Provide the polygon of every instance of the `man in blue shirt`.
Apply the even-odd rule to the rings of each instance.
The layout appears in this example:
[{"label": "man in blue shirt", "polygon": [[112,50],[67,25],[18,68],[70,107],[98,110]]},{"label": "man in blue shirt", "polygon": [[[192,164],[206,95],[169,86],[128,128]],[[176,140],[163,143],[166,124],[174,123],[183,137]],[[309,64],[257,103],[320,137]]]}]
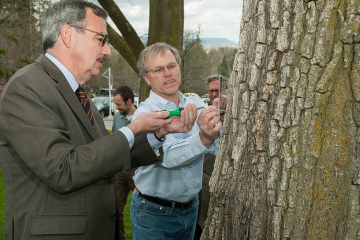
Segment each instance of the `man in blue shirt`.
[{"label": "man in blue shirt", "polygon": [[[132,89],[127,86],[120,86],[114,91],[113,96],[113,102],[115,103],[117,111],[114,116],[113,124],[112,128],[112,132],[116,132],[121,128],[128,125],[130,123],[136,108],[134,105],[134,93]],[[134,182],[132,178],[137,168],[132,168],[128,170],[120,172],[115,174],[115,183],[116,191],[117,207],[119,219],[118,224],[119,240],[127,240],[124,228],[124,207],[125,207],[129,191],[133,191],[135,187]]]},{"label": "man in blue shirt", "polygon": [[[140,104],[134,115],[134,121],[139,115],[153,111],[171,110],[181,107],[189,117],[195,114],[195,118],[188,118],[187,123],[190,129],[179,131],[177,133],[164,135],[148,134],[148,141],[158,155],[163,159],[163,163],[150,166],[140,167],[135,173],[134,180],[137,190],[133,195],[131,208],[133,239],[192,239],[194,234],[198,209],[198,193],[201,188],[204,153],[216,152],[219,134],[222,126],[215,101],[214,106],[205,107],[204,102],[200,99],[186,97],[178,90],[181,83],[180,62],[180,57],[177,50],[169,45],[162,43],[157,43],[144,49],[140,55],[137,66],[144,79],[152,88],[149,98]],[[174,117],[173,121],[179,121],[178,117]]]}]

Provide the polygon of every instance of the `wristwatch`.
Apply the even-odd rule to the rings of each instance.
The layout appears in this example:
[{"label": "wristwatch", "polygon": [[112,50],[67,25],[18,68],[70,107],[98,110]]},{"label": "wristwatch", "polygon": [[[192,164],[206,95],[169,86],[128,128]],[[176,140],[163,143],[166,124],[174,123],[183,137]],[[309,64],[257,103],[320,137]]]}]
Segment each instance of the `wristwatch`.
[{"label": "wristwatch", "polygon": [[163,137],[158,138],[154,132],[154,134],[155,138],[160,142],[164,142],[166,138],[166,135],[162,136]]}]

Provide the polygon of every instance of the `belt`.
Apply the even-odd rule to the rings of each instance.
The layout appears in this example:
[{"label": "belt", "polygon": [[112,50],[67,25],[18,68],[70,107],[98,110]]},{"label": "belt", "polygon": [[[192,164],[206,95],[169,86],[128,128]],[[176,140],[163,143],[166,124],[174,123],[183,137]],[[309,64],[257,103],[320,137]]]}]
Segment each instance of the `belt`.
[{"label": "belt", "polygon": [[174,206],[176,208],[180,208],[180,210],[185,210],[189,208],[192,204],[193,203],[193,199],[187,202],[183,203],[172,201],[170,201],[162,199],[156,197],[150,196],[143,194],[139,191],[139,196],[140,196],[145,199],[154,203],[160,205],[170,208],[171,208],[173,203],[175,203]]}]

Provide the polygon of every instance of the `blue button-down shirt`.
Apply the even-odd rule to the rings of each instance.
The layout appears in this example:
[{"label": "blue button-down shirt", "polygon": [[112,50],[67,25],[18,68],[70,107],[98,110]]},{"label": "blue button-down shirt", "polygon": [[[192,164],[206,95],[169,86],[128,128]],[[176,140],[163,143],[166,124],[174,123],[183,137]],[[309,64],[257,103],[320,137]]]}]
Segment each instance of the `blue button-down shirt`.
[{"label": "blue button-down shirt", "polygon": [[120,114],[120,113],[118,110],[115,114],[113,119],[112,132],[114,132],[123,127],[128,125],[131,121],[131,119],[128,119],[128,117],[124,115]]},{"label": "blue button-down shirt", "polygon": [[[160,143],[154,136],[154,134],[148,134],[148,141],[155,151],[162,146],[164,153],[164,158],[162,163],[140,167],[136,172],[133,178],[136,186],[140,192],[147,195],[169,200],[180,202],[187,202],[196,196],[201,189],[202,183],[202,175],[204,154],[210,152],[215,153],[219,140],[217,139],[208,149],[203,145],[200,139],[199,134],[200,129],[196,122],[190,132],[186,133],[173,133],[167,134],[164,142]],[[168,101],[151,91],[148,99],[140,104],[134,115],[133,120],[138,116],[143,113],[149,112],[153,110],[172,110],[178,107],[173,103]],[[180,98],[179,107],[185,107],[188,103],[193,103],[198,107],[206,107],[205,103],[200,98],[186,97],[179,92]],[[198,115],[203,110],[198,109]]]}]

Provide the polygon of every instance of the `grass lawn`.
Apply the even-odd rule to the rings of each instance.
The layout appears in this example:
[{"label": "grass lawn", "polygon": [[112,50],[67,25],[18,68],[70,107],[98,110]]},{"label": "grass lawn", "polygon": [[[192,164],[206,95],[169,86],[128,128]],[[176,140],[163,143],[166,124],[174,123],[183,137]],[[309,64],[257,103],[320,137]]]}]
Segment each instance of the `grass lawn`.
[{"label": "grass lawn", "polygon": [[[3,184],[1,168],[0,171],[0,238],[1,240],[3,236],[4,220],[4,188]],[[128,239],[132,239],[131,223],[130,216],[131,191],[128,196],[127,203],[125,207],[124,213],[125,221],[125,231],[127,238]]]},{"label": "grass lawn", "polygon": [[132,239],[131,221],[130,216],[130,207],[131,203],[132,193],[130,192],[127,199],[126,205],[124,211],[124,218],[125,218],[124,223],[125,233],[128,240]]}]

